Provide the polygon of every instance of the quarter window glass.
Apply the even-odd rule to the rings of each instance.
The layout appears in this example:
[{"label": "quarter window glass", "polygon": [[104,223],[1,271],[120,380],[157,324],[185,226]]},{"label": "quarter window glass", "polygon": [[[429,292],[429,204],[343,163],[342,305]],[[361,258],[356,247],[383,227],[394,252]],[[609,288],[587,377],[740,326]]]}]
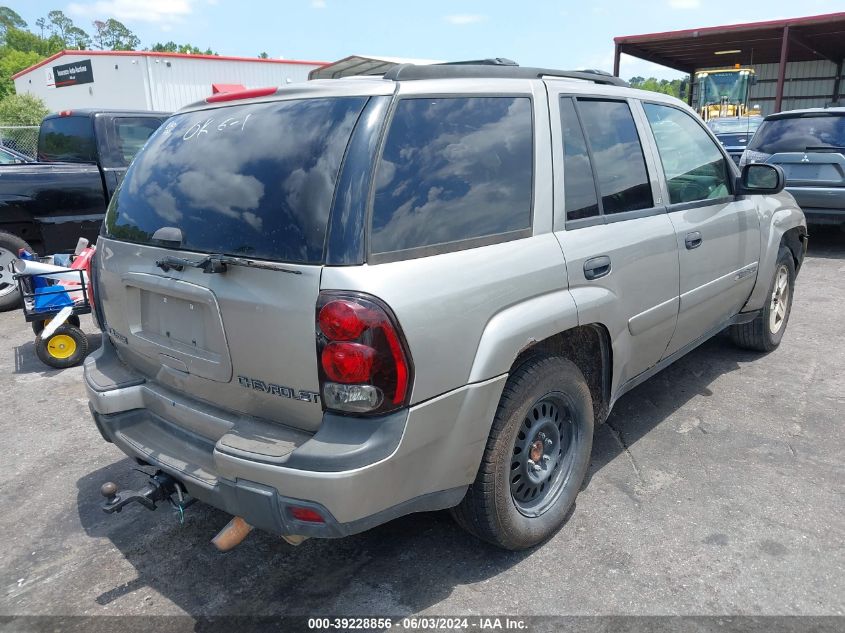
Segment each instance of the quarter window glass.
[{"label": "quarter window glass", "polygon": [[690,115],[673,107],[644,103],[644,109],[653,132],[665,174],[671,204],[721,198],[729,195],[728,171],[725,159],[716,145],[703,129]]},{"label": "quarter window glass", "polygon": [[530,227],[533,169],[533,151],[531,101],[526,97],[476,97],[403,99],[398,103],[377,171],[371,235],[371,252],[384,253],[499,234]]},{"label": "quarter window glass", "polygon": [[578,100],[578,107],[585,132],[591,148],[602,201],[603,214],[611,214],[653,207],[653,200],[642,148],[633,117],[627,103],[618,101]]},{"label": "quarter window glass", "polygon": [[573,220],[591,217],[599,215],[599,210],[593,173],[582,130],[571,98],[561,98],[561,120],[564,145],[564,184],[566,216],[567,220]]}]

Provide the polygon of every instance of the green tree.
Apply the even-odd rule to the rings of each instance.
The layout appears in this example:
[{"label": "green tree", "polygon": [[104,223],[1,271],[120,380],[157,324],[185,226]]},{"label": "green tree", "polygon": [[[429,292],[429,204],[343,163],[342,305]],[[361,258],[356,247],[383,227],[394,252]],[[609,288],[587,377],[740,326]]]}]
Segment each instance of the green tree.
[{"label": "green tree", "polygon": [[14,84],[11,78],[14,74],[39,62],[43,57],[36,52],[26,52],[14,50],[6,50],[4,46],[4,49],[0,49],[0,98],[14,93]]},{"label": "green tree", "polygon": [[61,10],[53,10],[48,13],[47,17],[48,23],[48,27],[51,33],[58,36],[62,41],[67,42],[67,35],[70,28],[74,27],[72,20],[65,15]]},{"label": "green tree", "polygon": [[0,6],[0,37],[4,38],[7,30],[11,28],[20,29],[24,29],[27,27],[27,23],[22,19],[20,15],[10,8],[5,6]]},{"label": "green tree", "polygon": [[5,46],[0,49],[0,55],[7,51],[33,52],[38,54],[43,57],[51,55],[65,48],[65,42],[55,35],[45,38],[41,38],[37,35],[28,31],[15,28],[9,28],[6,33],[5,42]]},{"label": "green tree", "polygon": [[210,49],[210,48],[203,51],[200,48],[190,44],[178,44],[172,41],[169,41],[165,43],[157,43],[152,46],[150,50],[154,52],[167,52],[172,53],[195,54],[216,55],[218,54]]},{"label": "green tree", "polygon": [[93,40],[98,48],[106,50],[136,50],[140,44],[140,39],[121,22],[112,18],[110,18],[105,21],[95,21],[93,24],[95,28],[95,33]]},{"label": "green tree", "polygon": [[0,99],[0,123],[7,125],[38,125],[44,117],[49,113],[43,101],[34,95],[26,94],[19,95],[15,94],[10,94]]},{"label": "green tree", "polygon": [[266,52],[261,52],[258,56],[258,58],[263,59],[268,59],[269,57],[268,53]]},{"label": "green tree", "polygon": [[66,42],[68,48],[78,50],[85,50],[91,47],[91,38],[85,31],[80,28],[75,26],[72,26],[68,29],[65,42]]},{"label": "green tree", "polygon": [[653,77],[645,78],[637,76],[630,79],[629,83],[632,87],[644,90],[652,91],[677,97],[681,97],[681,86],[682,80],[678,79],[671,80],[663,79],[659,80]]}]

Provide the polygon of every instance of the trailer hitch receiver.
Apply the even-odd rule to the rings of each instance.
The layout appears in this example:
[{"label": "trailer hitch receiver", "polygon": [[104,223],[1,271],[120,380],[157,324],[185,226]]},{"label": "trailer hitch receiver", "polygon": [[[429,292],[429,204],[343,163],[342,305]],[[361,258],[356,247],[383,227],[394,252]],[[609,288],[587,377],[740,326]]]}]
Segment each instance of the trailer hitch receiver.
[{"label": "trailer hitch receiver", "polygon": [[128,490],[118,491],[117,485],[111,482],[104,483],[101,488],[101,493],[105,498],[102,508],[104,512],[109,513],[120,512],[125,505],[136,502],[151,510],[155,510],[157,502],[168,500],[172,502],[171,497],[174,493],[182,497],[179,485],[172,477],[161,471],[157,471],[142,488],[135,490]]}]

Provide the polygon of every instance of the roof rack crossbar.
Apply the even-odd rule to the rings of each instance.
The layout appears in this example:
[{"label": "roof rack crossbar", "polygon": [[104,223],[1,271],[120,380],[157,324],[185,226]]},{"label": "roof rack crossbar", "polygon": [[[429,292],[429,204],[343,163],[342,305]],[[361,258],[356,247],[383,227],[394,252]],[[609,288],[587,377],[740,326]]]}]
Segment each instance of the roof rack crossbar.
[{"label": "roof rack crossbar", "polygon": [[496,59],[428,65],[400,64],[388,70],[384,75],[384,79],[396,81],[459,78],[505,78],[530,79],[552,77],[583,80],[599,84],[629,87],[628,83],[621,79],[603,71],[591,70],[576,71],[526,67],[520,67],[510,60],[496,57]]}]

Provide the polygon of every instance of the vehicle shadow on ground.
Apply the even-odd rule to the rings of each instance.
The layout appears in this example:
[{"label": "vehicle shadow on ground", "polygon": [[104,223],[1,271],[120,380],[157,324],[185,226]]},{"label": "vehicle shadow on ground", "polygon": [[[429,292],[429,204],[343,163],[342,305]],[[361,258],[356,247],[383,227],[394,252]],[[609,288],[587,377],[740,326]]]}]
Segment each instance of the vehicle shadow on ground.
[{"label": "vehicle shadow on ground", "polygon": [[[741,365],[759,359],[763,354],[737,348],[726,331],[719,334],[620,398],[615,405],[606,423],[597,429],[595,436],[591,464],[584,486],[588,486],[592,477],[606,465],[627,451],[640,439],[682,407],[691,399],[698,396],[709,397],[713,395],[709,385],[719,377],[739,369]],[[707,429],[702,420],[689,420],[690,427],[706,433]],[[627,494],[634,497],[634,491],[623,484],[619,484]],[[642,477],[631,456],[631,461],[637,478]]]},{"label": "vehicle shadow on ground", "polygon": [[[208,540],[230,520],[228,515],[199,503],[187,510],[184,526],[171,508],[160,508],[155,515],[137,506],[125,509],[121,515],[105,515],[100,509],[100,485],[113,480],[123,487],[140,487],[147,477],[131,470],[135,463],[125,459],[94,472],[78,480],[78,511],[82,526],[91,537],[108,539],[137,570],[137,580],[103,591],[95,600],[102,607],[117,601],[139,589],[151,587],[191,615],[280,614],[313,614],[416,613],[446,599],[456,587],[485,581],[518,564],[532,552],[515,553],[498,550],[469,537],[453,523],[446,512],[416,514],[396,520],[365,533],[338,540],[311,540],[295,548],[268,534],[255,531],[238,548],[226,554],[217,553]],[[597,430],[588,480],[695,396],[711,396],[709,385],[719,376],[738,369],[742,363],[756,359],[760,355],[736,349],[725,335],[716,337],[620,399],[608,422]],[[554,538],[567,538],[565,525]]]},{"label": "vehicle shadow on ground", "polygon": [[[65,370],[52,368],[42,362],[38,357],[36,353],[35,342],[33,333],[33,340],[25,343],[14,348],[15,360],[15,374],[37,374],[43,377],[51,377],[59,374]],[[88,341],[88,354],[92,353],[100,347],[102,343],[102,334],[99,333],[91,334],[86,333]]]},{"label": "vehicle shadow on ground", "polygon": [[809,241],[808,256],[829,259],[845,259],[845,231],[836,226],[822,225],[812,225],[808,226]]}]

